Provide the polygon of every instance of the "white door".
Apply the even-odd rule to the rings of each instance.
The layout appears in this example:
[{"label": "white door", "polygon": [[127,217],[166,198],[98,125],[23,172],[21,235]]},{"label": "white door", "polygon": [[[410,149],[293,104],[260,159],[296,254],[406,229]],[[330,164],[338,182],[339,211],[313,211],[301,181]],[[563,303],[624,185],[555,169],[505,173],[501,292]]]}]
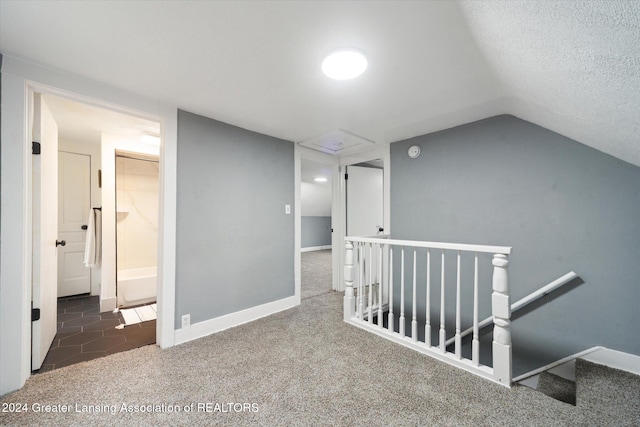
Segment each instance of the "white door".
[{"label": "white door", "polygon": [[33,191],[33,221],[32,308],[40,310],[40,319],[32,322],[32,370],[39,369],[54,339],[57,328],[57,264],[58,190],[57,178],[58,142],[58,132],[57,125],[41,94],[34,94],[33,131],[33,140],[40,143],[41,154],[32,155],[33,179],[32,183]]},{"label": "white door", "polygon": [[373,236],[383,233],[379,230],[383,227],[383,170],[381,169],[356,166],[347,166],[346,171],[348,178],[346,182],[347,204],[346,208],[347,214],[347,225],[346,236]]},{"label": "white door", "polygon": [[[347,195],[346,199],[347,225],[346,236],[375,236],[384,233],[383,226],[384,211],[383,206],[384,202],[383,169],[355,166],[349,166],[345,169],[347,174],[346,187]],[[378,275],[378,266],[380,261],[374,251],[370,260],[365,262],[365,274],[364,283],[375,285],[368,291],[373,292],[373,302],[376,306],[379,293],[377,286],[381,286],[381,279]],[[388,270],[388,253],[386,248],[383,252],[382,264],[383,278]],[[388,304],[388,290],[386,286],[382,286],[383,295],[382,300],[383,305]],[[368,262],[372,263],[367,266]]]},{"label": "white door", "polygon": [[87,226],[87,222],[91,207],[90,190],[91,157],[88,155],[59,151],[58,156],[58,236],[60,240],[66,241],[66,245],[58,248],[58,278],[57,282],[58,290],[57,296],[61,297],[86,293],[91,293],[91,269],[84,265],[84,256],[86,232],[83,228]]}]

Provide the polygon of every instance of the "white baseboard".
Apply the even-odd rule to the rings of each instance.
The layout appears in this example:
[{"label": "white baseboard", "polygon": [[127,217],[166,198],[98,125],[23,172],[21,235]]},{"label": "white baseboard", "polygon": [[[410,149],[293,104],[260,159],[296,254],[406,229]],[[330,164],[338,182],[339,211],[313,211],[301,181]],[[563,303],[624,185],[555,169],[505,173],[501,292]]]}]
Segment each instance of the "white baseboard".
[{"label": "white baseboard", "polygon": [[569,373],[575,367],[575,359],[579,358],[585,360],[598,364],[640,375],[640,356],[626,353],[599,346],[596,346],[591,348],[559,360],[514,378],[513,382],[519,382],[540,374],[545,371],[549,371],[557,375],[570,380],[575,380],[575,370],[573,374]]},{"label": "white baseboard", "polygon": [[192,324],[188,328],[175,330],[175,336],[174,343],[177,345],[200,338],[237,326],[292,308],[300,304],[299,297],[292,296],[283,299],[261,305],[225,315],[212,319]]},{"label": "white baseboard", "polygon": [[635,374],[640,376],[640,356],[622,352],[606,348],[601,348],[596,351],[582,357],[583,360],[621,370]]},{"label": "white baseboard", "polygon": [[108,298],[100,299],[100,312],[102,313],[112,311],[116,308],[117,304],[117,300],[116,297],[111,297],[113,298]]},{"label": "white baseboard", "polygon": [[323,250],[332,249],[332,246],[330,245],[326,246],[319,246],[311,247],[301,248],[300,252],[306,252]]}]

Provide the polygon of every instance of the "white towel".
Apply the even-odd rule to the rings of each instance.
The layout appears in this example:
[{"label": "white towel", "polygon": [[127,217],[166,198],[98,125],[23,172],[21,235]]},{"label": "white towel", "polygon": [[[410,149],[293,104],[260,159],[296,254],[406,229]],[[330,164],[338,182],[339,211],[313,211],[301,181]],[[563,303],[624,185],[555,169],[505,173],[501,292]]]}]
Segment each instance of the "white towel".
[{"label": "white towel", "polygon": [[85,246],[84,263],[87,268],[94,267],[99,264],[101,252],[101,210],[91,208],[89,213],[87,234],[86,232]]}]

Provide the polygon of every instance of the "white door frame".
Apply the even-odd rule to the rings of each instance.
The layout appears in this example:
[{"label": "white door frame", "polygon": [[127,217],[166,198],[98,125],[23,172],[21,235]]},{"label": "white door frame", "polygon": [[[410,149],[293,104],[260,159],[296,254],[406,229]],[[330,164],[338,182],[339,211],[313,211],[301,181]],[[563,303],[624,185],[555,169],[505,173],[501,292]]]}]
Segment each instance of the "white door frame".
[{"label": "white door frame", "polygon": [[384,181],[383,186],[384,190],[383,205],[385,234],[390,234],[390,147],[388,143],[383,143],[364,151],[334,156],[296,145],[295,150],[295,256],[294,264],[295,272],[295,293],[300,299],[301,229],[301,205],[300,201],[301,187],[301,159],[304,158],[322,163],[334,165],[332,193],[332,226],[333,230],[332,237],[332,289],[339,291],[344,291],[344,275],[343,262],[345,254],[344,242],[346,226],[346,184],[344,178],[344,166],[379,159],[383,160]]},{"label": "white door frame", "polygon": [[106,85],[77,78],[5,56],[2,65],[2,150],[0,172],[2,176],[2,209],[0,217],[2,234],[0,281],[0,336],[2,343],[0,350],[0,395],[19,389],[30,375],[31,353],[31,276],[32,230],[31,133],[29,129],[32,120],[30,102],[33,92],[45,93],[160,122],[162,136],[161,153],[159,232],[158,299],[157,344],[164,348],[173,346],[175,337],[175,256],[176,208],[177,108],[160,105],[135,95]]},{"label": "white door frame", "polygon": [[[310,160],[319,163],[332,166],[331,213],[331,222],[332,232],[331,236],[332,248],[332,289],[337,290],[338,282],[339,278],[337,272],[340,267],[340,262],[339,255],[335,250],[339,242],[338,238],[339,234],[339,224],[340,200],[339,193],[340,189],[339,184],[339,158],[334,156],[296,145],[295,150],[295,156],[296,160],[295,165],[296,170],[295,185],[295,206],[296,236],[295,263],[298,267],[295,271],[300,272],[301,254],[301,163],[301,159]],[[298,285],[296,285],[296,295],[300,294],[300,290]],[[299,278],[298,274],[295,278]]]},{"label": "white door frame", "polygon": [[338,285],[337,290],[344,291],[345,287],[344,278],[344,270],[341,266],[344,264],[345,250],[346,224],[347,220],[346,205],[346,181],[344,175],[345,167],[356,164],[373,160],[382,159],[383,163],[383,222],[384,234],[390,234],[390,145],[387,143],[381,143],[368,150],[340,156],[340,171],[339,180],[340,190],[338,196],[340,200],[338,204],[340,208],[339,228],[338,257],[339,255],[337,272],[338,280]]}]

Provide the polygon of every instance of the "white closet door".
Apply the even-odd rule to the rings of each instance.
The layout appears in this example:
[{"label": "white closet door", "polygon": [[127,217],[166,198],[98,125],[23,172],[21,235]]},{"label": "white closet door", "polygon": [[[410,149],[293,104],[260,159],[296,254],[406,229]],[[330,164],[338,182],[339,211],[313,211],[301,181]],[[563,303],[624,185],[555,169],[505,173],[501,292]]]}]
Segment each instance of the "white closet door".
[{"label": "white closet door", "polygon": [[90,192],[90,177],[91,159],[89,155],[65,152],[59,152],[58,173],[58,185],[59,189],[58,202],[59,239],[65,240],[67,245],[59,248],[58,259],[58,297],[89,293],[91,289],[91,269],[84,265],[84,256],[86,232],[82,226],[86,226],[91,207]]},{"label": "white closet door", "polygon": [[348,179],[346,180],[347,194],[347,225],[346,236],[373,236],[382,233],[378,230],[383,227],[383,169],[354,166],[347,166]]}]

